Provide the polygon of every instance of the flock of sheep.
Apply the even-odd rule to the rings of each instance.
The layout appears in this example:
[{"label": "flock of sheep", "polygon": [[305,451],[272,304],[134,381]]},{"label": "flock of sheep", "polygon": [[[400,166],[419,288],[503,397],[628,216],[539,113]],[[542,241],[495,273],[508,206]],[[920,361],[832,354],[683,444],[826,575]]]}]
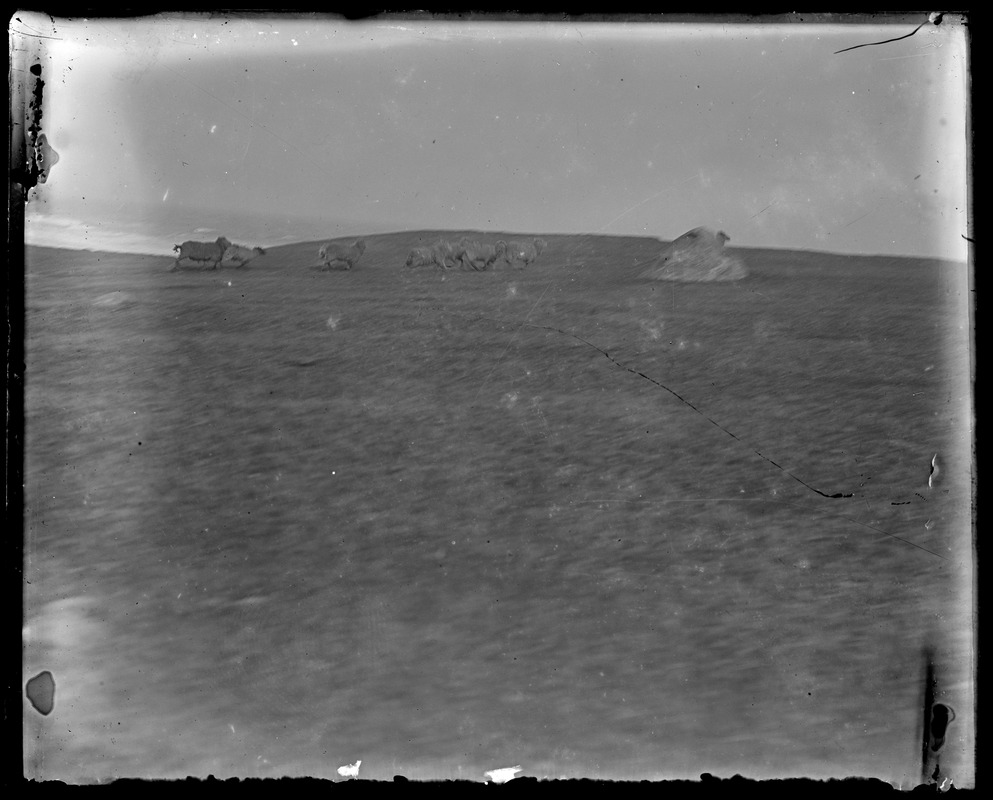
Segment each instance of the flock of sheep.
[{"label": "flock of sheep", "polygon": [[[519,263],[521,268],[527,267],[538,258],[546,245],[544,240],[537,238],[529,242],[506,241],[500,240],[493,244],[484,244],[464,236],[456,242],[440,239],[430,246],[418,247],[411,250],[405,262],[405,267],[436,266],[444,270],[452,269],[457,266],[466,271],[485,271],[501,260],[511,265]],[[318,255],[323,268],[329,270],[336,264],[341,264],[346,269],[351,269],[363,255],[365,248],[365,240],[358,240],[350,246],[336,243],[326,243],[320,247]]]},{"label": "flock of sheep", "polygon": [[521,268],[527,267],[538,258],[546,245],[545,241],[539,238],[534,239],[530,242],[524,242],[499,240],[493,245],[480,243],[464,236],[455,243],[440,238],[431,246],[414,248],[407,257],[405,267],[413,267],[434,265],[444,270],[451,269],[458,265],[465,271],[483,271],[492,268],[499,260],[511,265],[519,262]]},{"label": "flock of sheep", "polygon": [[[749,270],[739,255],[726,253],[724,247],[729,238],[726,233],[701,227],[686,232],[662,249],[640,276],[647,279],[683,282],[737,281],[748,276]],[[528,241],[509,241],[499,240],[492,244],[479,242],[464,236],[454,242],[440,238],[428,246],[415,247],[410,251],[404,264],[406,268],[434,266],[446,271],[459,267],[465,271],[487,271],[500,262],[523,269],[537,261],[546,246],[545,241],[537,237]],[[266,251],[259,247],[249,248],[233,244],[223,236],[212,242],[187,241],[172,248],[178,253],[171,271],[179,268],[183,259],[216,270],[223,264],[243,267]],[[337,242],[328,242],[321,245],[318,254],[322,270],[352,269],[362,257],[366,248],[365,240],[360,239],[349,245]]]},{"label": "flock of sheep", "polygon": [[[537,260],[547,243],[539,237],[526,242],[500,240],[493,244],[481,243],[464,236],[454,243],[440,238],[433,245],[411,249],[405,263],[405,267],[436,266],[446,271],[458,266],[467,271],[486,271],[501,261],[511,265],[517,264],[523,269]],[[223,263],[241,267],[266,251],[259,247],[251,249],[233,244],[223,236],[212,242],[187,241],[173,246],[178,255],[171,270],[179,269],[181,261],[187,260],[215,270]],[[322,244],[318,253],[322,268],[329,270],[337,264],[348,270],[354,267],[365,251],[365,240],[358,240],[350,246],[332,242]]]}]

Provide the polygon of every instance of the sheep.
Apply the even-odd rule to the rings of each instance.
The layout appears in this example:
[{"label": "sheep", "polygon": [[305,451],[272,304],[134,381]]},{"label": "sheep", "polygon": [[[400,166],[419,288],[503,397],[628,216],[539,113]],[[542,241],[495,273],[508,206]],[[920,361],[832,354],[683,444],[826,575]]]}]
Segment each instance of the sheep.
[{"label": "sheep", "polygon": [[434,249],[430,247],[416,247],[410,251],[405,264],[406,267],[414,267],[430,265],[436,263],[436,255]]},{"label": "sheep", "polygon": [[265,255],[265,250],[259,246],[252,249],[237,245],[230,245],[225,251],[221,262],[236,262],[236,267],[240,268],[244,266],[256,257]]},{"label": "sheep", "polygon": [[467,242],[465,246],[461,248],[460,257],[463,269],[471,269],[477,271],[484,271],[494,264],[499,258],[504,258],[507,251],[507,242],[500,240],[494,245],[484,245],[477,242]]},{"label": "sheep", "polygon": [[364,253],[366,247],[364,240],[359,240],[350,246],[330,242],[322,245],[319,251],[319,256],[325,269],[330,269],[332,264],[336,262],[344,262],[346,269],[351,269]]},{"label": "sheep", "polygon": [[525,243],[514,241],[510,242],[507,248],[507,252],[506,259],[509,264],[518,261],[522,262],[523,268],[528,266],[538,258],[547,245],[543,239],[536,238],[530,243]]},{"label": "sheep", "polygon": [[454,243],[441,239],[429,246],[416,247],[411,250],[404,264],[408,267],[435,265],[442,269],[450,269],[459,263],[469,241],[467,237],[462,237],[459,242]]},{"label": "sheep", "polygon": [[214,243],[208,243],[188,241],[173,246],[173,250],[178,253],[174,264],[170,271],[178,269],[183,258],[196,262],[201,262],[212,265],[211,269],[217,269],[226,251],[231,245],[230,241],[221,235]]},{"label": "sheep", "polygon": [[468,240],[464,236],[459,242],[454,244],[445,240],[440,239],[433,244],[431,248],[434,254],[434,259],[436,264],[443,269],[451,269],[460,261],[462,253]]}]

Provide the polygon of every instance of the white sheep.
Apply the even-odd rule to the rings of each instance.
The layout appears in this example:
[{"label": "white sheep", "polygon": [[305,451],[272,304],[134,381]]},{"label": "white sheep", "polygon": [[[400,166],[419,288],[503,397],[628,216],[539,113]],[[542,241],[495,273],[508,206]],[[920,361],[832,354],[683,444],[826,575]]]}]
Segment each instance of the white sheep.
[{"label": "white sheep", "polygon": [[225,251],[223,255],[222,262],[234,262],[237,268],[244,266],[256,257],[265,255],[265,250],[259,246],[252,249],[237,245],[230,245]]},{"label": "white sheep", "polygon": [[346,265],[345,269],[351,269],[364,253],[365,249],[365,240],[359,240],[350,246],[330,242],[322,245],[319,251],[319,256],[325,269],[330,269],[332,264],[336,262],[342,262]]}]

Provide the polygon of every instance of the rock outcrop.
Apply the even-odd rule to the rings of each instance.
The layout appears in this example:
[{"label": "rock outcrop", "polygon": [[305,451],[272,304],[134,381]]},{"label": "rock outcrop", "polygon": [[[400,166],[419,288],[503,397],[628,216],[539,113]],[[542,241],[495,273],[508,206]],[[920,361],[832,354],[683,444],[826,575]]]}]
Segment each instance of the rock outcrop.
[{"label": "rock outcrop", "polygon": [[724,243],[730,239],[723,231],[715,233],[705,228],[696,228],[680,236],[662,251],[649,268],[640,274],[643,278],[682,282],[701,282],[736,281],[748,276],[747,268],[739,257],[727,254],[724,250]]}]

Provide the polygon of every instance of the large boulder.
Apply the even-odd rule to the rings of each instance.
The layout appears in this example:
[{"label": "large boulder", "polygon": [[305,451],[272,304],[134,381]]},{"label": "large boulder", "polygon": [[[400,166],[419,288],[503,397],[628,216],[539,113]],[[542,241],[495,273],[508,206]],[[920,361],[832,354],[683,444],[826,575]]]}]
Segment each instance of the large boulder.
[{"label": "large boulder", "polygon": [[730,239],[724,232],[714,232],[705,228],[696,228],[680,236],[662,251],[649,268],[640,274],[647,279],[683,282],[702,282],[735,281],[746,277],[748,273],[745,264],[739,257],[727,254],[724,250],[724,243]]}]

